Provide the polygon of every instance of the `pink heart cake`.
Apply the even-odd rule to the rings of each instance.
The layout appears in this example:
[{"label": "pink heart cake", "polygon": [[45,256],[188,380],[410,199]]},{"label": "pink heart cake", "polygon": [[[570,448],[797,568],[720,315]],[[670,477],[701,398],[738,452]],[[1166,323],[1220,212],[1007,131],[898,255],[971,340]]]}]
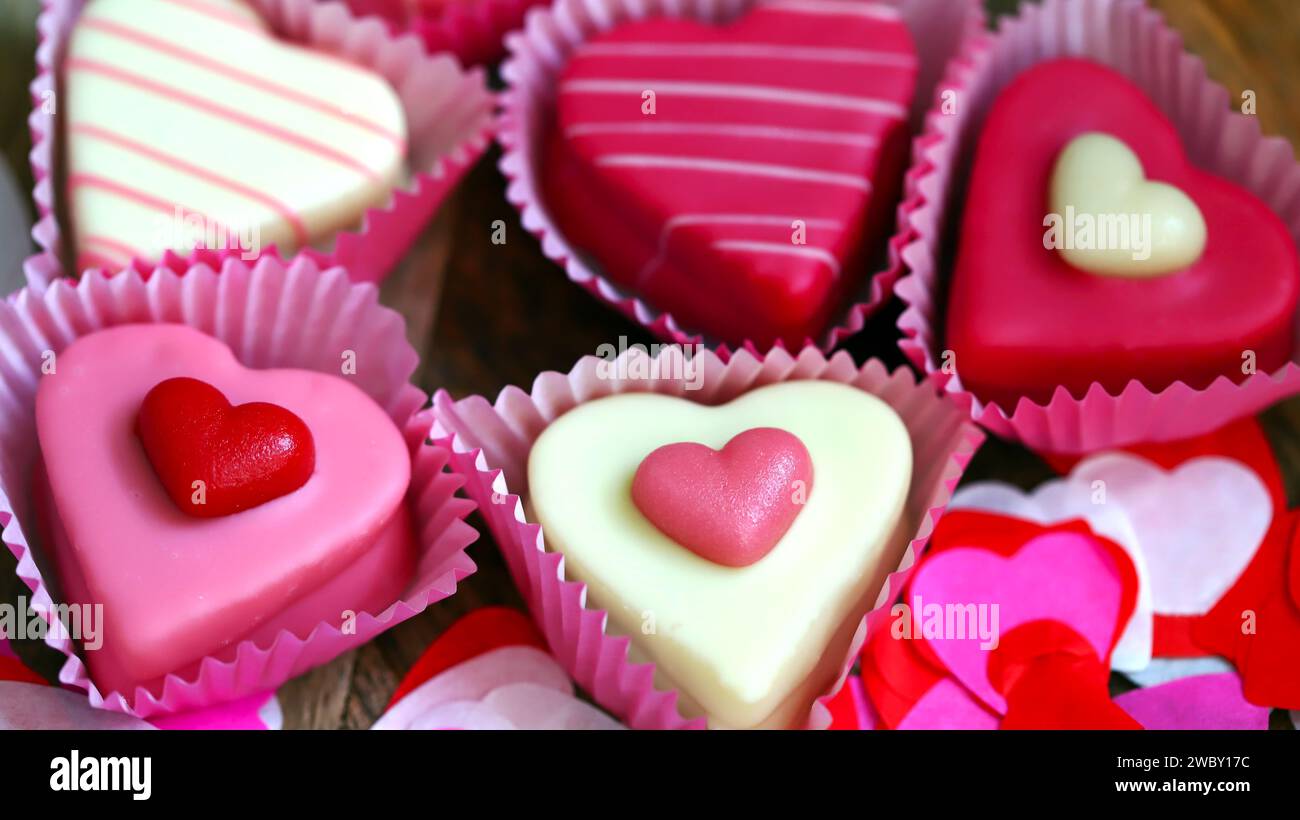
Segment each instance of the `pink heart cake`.
[{"label": "pink heart cake", "polygon": [[554,125],[544,148],[542,196],[561,233],[612,281],[630,289],[689,328],[737,345],[748,338],[765,347],[778,340],[795,347],[821,332],[860,284],[890,225],[908,149],[907,115],[918,69],[912,40],[896,9],[880,4],[782,0],[762,3],[730,25],[712,26],[682,19],[650,19],[621,25],[577,47],[559,80]]},{"label": "pink heart cake", "polygon": [[1251,192],[1192,165],[1172,124],[1139,87],[1112,69],[1082,59],[1057,59],[1027,70],[1001,92],[982,127],[967,195],[947,310],[945,347],[953,351],[963,386],[1010,411],[1021,397],[1045,404],[1059,385],[1080,398],[1095,382],[1114,395],[1135,379],[1155,392],[1179,381],[1200,390],[1220,376],[1239,381],[1251,372],[1271,372],[1290,360],[1300,274],[1295,244],[1280,219]]},{"label": "pink heart cake", "polygon": [[[414,574],[415,542],[405,498],[410,476],[410,456],[402,435],[382,407],[342,377],[307,370],[254,370],[245,368],[221,341],[182,325],[125,325],[86,335],[58,354],[54,370],[41,378],[36,397],[36,424],[41,456],[35,483],[45,554],[53,562],[60,602],[103,605],[102,646],[82,648],[92,678],[100,689],[132,695],[138,685],[156,691],[164,675],[188,675],[204,657],[230,658],[243,640],[266,646],[286,632],[305,639],[319,623],[340,624],[359,613],[381,611],[397,599]],[[300,419],[314,444],[314,461],[304,483],[281,495],[265,494],[235,512],[203,518],[188,514],[169,493],[136,432],[143,401],[157,384],[181,376],[215,387],[235,407],[264,401]],[[242,470],[239,437],[231,435],[223,451],[210,456],[220,476],[224,462]],[[183,451],[183,433],[175,433],[167,446]],[[196,500],[202,501],[203,482],[195,480]]]}]

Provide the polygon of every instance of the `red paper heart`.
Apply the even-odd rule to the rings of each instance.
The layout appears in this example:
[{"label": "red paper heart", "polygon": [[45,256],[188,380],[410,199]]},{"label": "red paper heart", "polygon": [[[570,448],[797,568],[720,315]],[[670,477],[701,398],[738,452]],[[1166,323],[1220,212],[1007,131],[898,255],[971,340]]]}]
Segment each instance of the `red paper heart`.
[{"label": "red paper heart", "polygon": [[899,14],[881,4],[844,3],[805,8],[797,4],[759,5],[724,27],[662,16],[624,23],[573,50],[556,87],[556,124],[545,145],[542,182],[548,209],[566,239],[596,260],[607,277],[629,288],[685,325],[737,345],[750,338],[765,350],[777,338],[793,349],[819,334],[847,295],[855,292],[892,220],[908,149],[907,109],[913,96],[917,65],[912,40]]},{"label": "red paper heart", "polygon": [[670,538],[708,560],[730,567],[748,566],[765,556],[788,530],[812,490],[813,464],[805,445],[794,435],[778,428],[753,428],[735,436],[719,451],[697,443],[684,442],[666,445],[650,453],[639,465],[632,484],[632,499],[644,515]]},{"label": "red paper heart", "polygon": [[[1001,92],[983,127],[971,175],[947,314],[946,346],[954,351],[962,384],[981,398],[1012,410],[1021,395],[1045,403],[1059,384],[1081,397],[1094,381],[1116,394],[1135,378],[1154,391],[1180,380],[1200,389],[1219,376],[1243,379],[1242,350],[1254,351],[1258,372],[1271,372],[1290,359],[1300,266],[1295,246],[1280,219],[1251,192],[1195,168],[1187,159],[1177,131],[1138,86],[1098,63],[1069,59],[1051,61],[1024,72]],[[1122,140],[1140,159],[1148,179],[1174,184],[1197,203],[1207,224],[1207,244],[1199,260],[1180,272],[1140,279],[1097,275],[1071,267],[1056,249],[1043,246],[1050,173],[1062,148],[1084,132],[1101,132]]]},{"label": "red paper heart", "polygon": [[205,518],[222,516],[249,509],[296,490],[308,480],[315,468],[314,442],[310,431],[300,418],[283,407],[261,401],[233,406],[218,389],[198,379],[179,377],[160,382],[145,397],[137,417],[136,431],[158,478],[178,508],[188,515]]},{"label": "red paper heart", "polygon": [[485,607],[473,611],[461,618],[431,643],[400,683],[388,704],[390,708],[410,692],[435,676],[470,659],[505,646],[529,646],[547,652],[545,640],[527,615],[508,607]]},{"label": "red paper heart", "polygon": [[1086,639],[1067,625],[1054,621],[1035,621],[1021,625],[1005,635],[989,661],[989,679],[1008,702],[1006,711],[1000,729],[1142,729],[1141,725],[1110,699],[1108,688],[1110,666],[1098,658]]}]

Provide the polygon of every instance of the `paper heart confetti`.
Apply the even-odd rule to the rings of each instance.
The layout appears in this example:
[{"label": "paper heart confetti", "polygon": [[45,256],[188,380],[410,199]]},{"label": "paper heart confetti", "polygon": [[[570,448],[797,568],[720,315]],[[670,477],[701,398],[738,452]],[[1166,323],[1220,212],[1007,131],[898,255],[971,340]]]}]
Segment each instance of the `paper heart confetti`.
[{"label": "paper heart confetti", "polygon": [[[1111,703],[1107,690],[1108,659],[1137,597],[1137,575],[1123,548],[1093,533],[1082,520],[1047,527],[999,515],[958,510],[948,512],[935,528],[929,551],[915,570],[900,603],[893,608],[894,624],[869,636],[862,658],[862,680],[882,727],[917,728],[936,720],[952,728],[988,728],[1005,723],[1019,727],[1130,726],[1135,724]],[[975,630],[969,616],[988,608],[991,631]]]},{"label": "paper heart confetti", "polygon": [[1044,525],[1051,525],[1075,519],[1085,520],[1093,532],[1104,536],[1125,549],[1137,573],[1139,587],[1136,607],[1112,656],[1112,668],[1123,671],[1143,669],[1151,660],[1154,606],[1149,578],[1137,535],[1123,508],[1117,505],[1098,503],[1097,488],[1072,478],[1045,481],[1030,492],[999,482],[980,482],[960,487],[949,504],[949,510],[970,509],[1010,516]]},{"label": "paper heart confetti", "polygon": [[0,729],[115,729],[252,730],[281,729],[283,720],[279,702],[274,692],[260,693],[202,710],[157,716],[145,722],[135,717],[92,708],[84,693],[52,685],[20,662],[4,638],[0,636]]},{"label": "paper heart confetti", "polygon": [[388,704],[390,708],[411,691],[440,673],[481,654],[506,646],[529,646],[542,650],[546,649],[545,640],[530,618],[517,610],[507,607],[483,607],[468,613],[453,624],[428,647],[399,684]]},{"label": "paper heart confetti", "polygon": [[475,657],[438,674],[404,696],[377,721],[373,728],[379,730],[404,729],[615,729],[623,727],[598,709],[574,697],[572,682],[559,664],[545,652],[529,646],[504,646]]},{"label": "paper heart confetti", "polygon": [[372,729],[618,729],[622,726],[594,707],[574,697],[573,684],[559,664],[545,651],[543,638],[527,616],[507,607],[488,607],[473,611],[459,620],[433,642],[402,681],[385,712]]},{"label": "paper heart confetti", "polygon": [[[1121,548],[1088,532],[1062,529],[1019,528],[1027,534],[1004,555],[987,548],[988,541],[962,529],[945,530],[941,539],[938,527],[934,542],[943,544],[918,565],[904,599],[914,608],[928,603],[949,612],[988,611],[994,632],[1004,636],[1020,626],[1042,620],[1060,621],[1081,634],[1096,657],[1109,667],[1110,653],[1133,609],[1137,591],[1136,571]],[[989,678],[990,649],[997,649],[998,635],[987,636],[982,632],[974,639],[966,634],[924,636],[926,646],[956,679],[996,711],[1005,712],[1008,703]],[[1016,520],[988,516],[977,523],[983,527],[1010,526]]]},{"label": "paper heart confetti", "polygon": [[664,445],[647,455],[637,468],[630,491],[635,504],[650,521],[673,540],[706,559],[725,566],[740,567],[751,565],[771,551],[785,534],[813,489],[813,463],[806,447],[795,435],[777,428],[753,428],[734,435],[719,451],[690,441]]},{"label": "paper heart confetti", "polygon": [[1268,728],[1270,709],[1250,704],[1243,696],[1242,681],[1237,674],[1229,672],[1186,677],[1148,688],[1139,689],[1116,696],[1115,702],[1147,729],[1236,730],[1264,730]]},{"label": "paper heart confetti", "polygon": [[[1139,444],[1126,448],[1128,452],[1170,472],[1193,460],[1204,458],[1229,458],[1248,469],[1265,487],[1274,515],[1251,562],[1209,612],[1195,617],[1156,617],[1158,654],[1204,654],[1220,656],[1231,662],[1243,679],[1247,700],[1262,706],[1293,708],[1300,704],[1300,602],[1287,584],[1298,561],[1298,546],[1295,539],[1295,513],[1287,509],[1287,496],[1279,463],[1258,420],[1250,416],[1201,436],[1168,442]],[[1068,457],[1048,457],[1058,472],[1072,469],[1076,460]],[[1236,512],[1224,512],[1234,521]]]},{"label": "paper heart confetti", "polygon": [[1209,610],[1235,583],[1252,560],[1272,522],[1274,510],[1267,488],[1255,473],[1235,460],[1214,456],[1191,459],[1169,472],[1139,457],[1121,453],[1107,453],[1086,460],[1073,469],[1072,478],[1086,485],[1099,481],[1105,489],[1105,504],[1121,507],[1136,532],[1152,586],[1155,612],[1173,615],[1199,615]]}]

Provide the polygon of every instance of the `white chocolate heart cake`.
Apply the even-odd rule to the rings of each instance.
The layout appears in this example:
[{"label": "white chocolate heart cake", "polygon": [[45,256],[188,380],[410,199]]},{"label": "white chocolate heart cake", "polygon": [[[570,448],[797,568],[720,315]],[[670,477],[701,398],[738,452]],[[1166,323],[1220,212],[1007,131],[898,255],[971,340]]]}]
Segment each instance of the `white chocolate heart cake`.
[{"label": "white chocolate heart cake", "polygon": [[157,260],[169,249],[185,256],[196,248],[240,248],[252,256],[274,243],[285,254],[307,245],[324,244],[338,231],[359,225],[366,208],[383,205],[402,176],[407,135],[404,111],[394,91],[381,76],[335,57],[276,40],[269,27],[243,0],[90,0],[74,26],[63,63],[63,115],[67,197],[78,270],[90,266],[121,267],[134,258]]},{"label": "white chocolate heart cake", "polygon": [[[812,703],[837,677],[853,632],[900,559],[912,530],[904,512],[912,471],[912,449],[907,429],[888,405],[864,391],[828,381],[791,381],[754,390],[725,405],[710,407],[659,394],[621,394],[584,403],[553,422],[535,442],[528,459],[529,507],[543,530],[547,548],[564,554],[566,578],[588,584],[588,605],[609,611],[609,631],[631,638],[633,659],[655,662],[658,685],[679,689],[683,714],[707,716],[710,727],[744,728],[801,726]],[[694,444],[712,448],[713,465],[696,450],[681,451],[679,483],[695,492],[700,504],[747,534],[757,531],[774,540],[757,559],[743,566],[727,565],[698,545],[686,546],[667,535],[670,511],[691,493],[679,492],[659,505],[631,489],[652,468],[662,483],[667,451]],[[771,475],[800,476],[789,489],[798,514],[765,516],[775,501],[764,489]],[[785,436],[770,436],[767,462],[752,450],[728,457],[744,433],[780,430]],[[811,460],[811,477],[791,468],[790,436],[798,440]]]}]

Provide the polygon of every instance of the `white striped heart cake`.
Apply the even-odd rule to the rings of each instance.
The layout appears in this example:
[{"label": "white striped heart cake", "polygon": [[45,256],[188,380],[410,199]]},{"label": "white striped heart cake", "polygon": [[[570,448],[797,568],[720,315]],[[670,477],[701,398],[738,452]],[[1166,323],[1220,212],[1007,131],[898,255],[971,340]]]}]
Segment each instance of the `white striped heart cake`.
[{"label": "white striped heart cake", "polygon": [[121,267],[134,258],[156,260],[168,249],[185,255],[197,247],[253,251],[273,244],[285,252],[327,240],[334,232],[358,225],[366,208],[384,204],[402,175],[406,143],[405,114],[394,91],[381,76],[339,59],[277,40],[260,16],[239,0],[91,0],[74,26],[63,65],[66,184],[77,266]]}]

